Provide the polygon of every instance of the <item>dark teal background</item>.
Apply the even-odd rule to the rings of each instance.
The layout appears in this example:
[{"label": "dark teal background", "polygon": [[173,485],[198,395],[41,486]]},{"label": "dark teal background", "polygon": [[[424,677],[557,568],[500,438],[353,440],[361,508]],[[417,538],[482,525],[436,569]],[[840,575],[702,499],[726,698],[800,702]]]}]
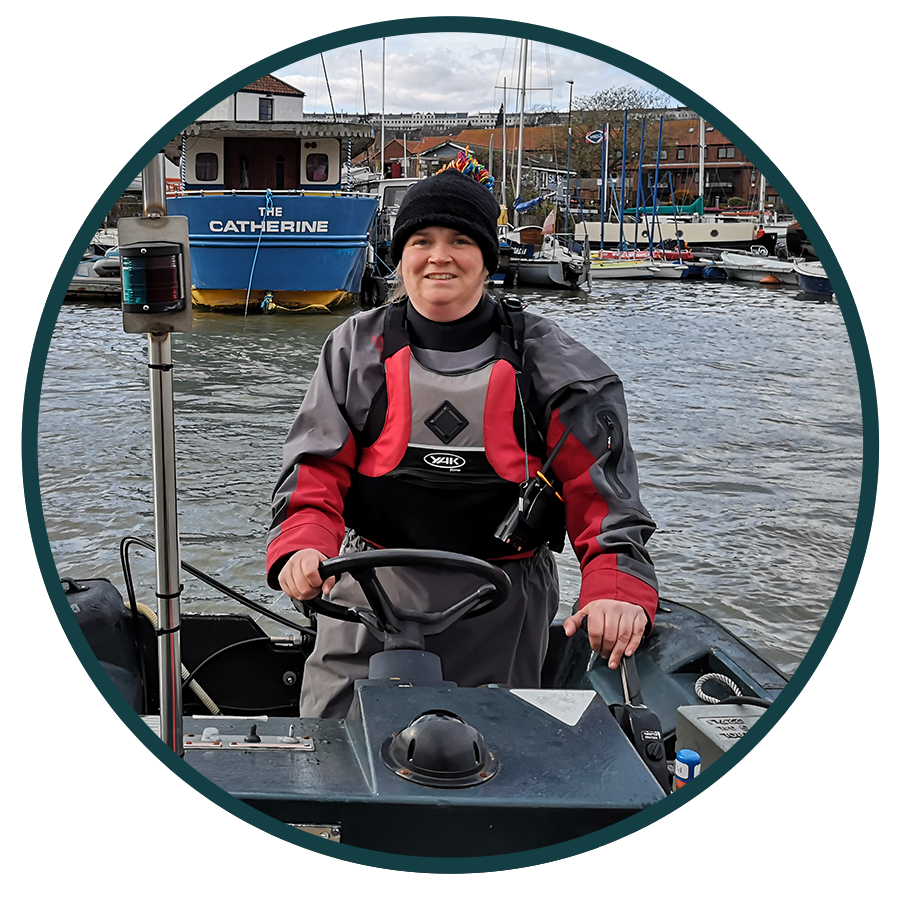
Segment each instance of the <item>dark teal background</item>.
[{"label": "dark teal background", "polygon": [[[879,247],[880,21],[877,17],[538,17],[523,21],[499,17],[360,18],[103,16],[102,21],[77,17],[26,17],[21,20],[22,126],[22,590],[21,869],[23,873],[377,873],[381,872],[652,873],[875,873],[879,871],[880,612],[878,486],[880,275],[859,250]],[[599,57],[667,91],[714,123],[761,168],[808,232],[832,278],[854,350],[863,408],[865,458],[859,516],[852,545],[833,548],[848,564],[825,625],[784,694],[754,730],[702,781],[614,828],[543,851],[477,860],[443,861],[365,852],[298,834],[221,793],[144,733],[87,650],[59,585],[42,518],[37,476],[37,419],[43,364],[62,297],[84,247],[128,182],[168,139],[227,94],[292,61],[359,40],[424,31],[468,31],[527,37]],[[868,184],[851,191],[859,153],[865,158]],[[571,761],[580,778],[593,777],[579,759]],[[66,574],[90,577],[69,559]],[[865,207],[847,203],[861,192]]]}]

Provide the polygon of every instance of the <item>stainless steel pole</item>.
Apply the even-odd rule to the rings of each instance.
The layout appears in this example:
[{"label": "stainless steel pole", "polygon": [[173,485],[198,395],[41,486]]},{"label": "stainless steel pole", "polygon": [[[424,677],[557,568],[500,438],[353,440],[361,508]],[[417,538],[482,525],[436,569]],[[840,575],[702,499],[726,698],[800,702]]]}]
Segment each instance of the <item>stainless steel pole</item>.
[{"label": "stainless steel pole", "polygon": [[[154,333],[148,334],[148,343],[151,427],[158,620],[157,636],[160,686],[160,736],[169,748],[183,757],[182,687],[180,633],[180,550],[177,514],[171,333]],[[164,156],[159,154],[142,172],[144,217],[166,216]]]},{"label": "stainless steel pole", "polygon": [[157,639],[159,660],[160,696],[160,735],[163,741],[179,755],[183,755],[182,686],[180,632],[180,551],[177,515],[171,338],[170,334],[150,333],[149,338],[149,368],[152,451],[158,621]]},{"label": "stainless steel pole", "polygon": [[165,160],[164,154],[160,153],[144,168],[142,175],[142,187],[143,213],[144,217],[156,217],[165,216],[167,209],[166,205]]}]

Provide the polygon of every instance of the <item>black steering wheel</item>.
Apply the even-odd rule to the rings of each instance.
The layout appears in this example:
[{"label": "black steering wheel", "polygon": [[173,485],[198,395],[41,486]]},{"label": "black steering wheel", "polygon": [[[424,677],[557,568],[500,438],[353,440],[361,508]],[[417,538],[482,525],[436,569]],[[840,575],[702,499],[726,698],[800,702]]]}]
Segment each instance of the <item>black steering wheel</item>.
[{"label": "black steering wheel", "polygon": [[[490,563],[474,557],[443,551],[407,549],[389,549],[365,551],[323,561],[318,568],[323,581],[348,572],[358,581],[370,607],[343,607],[319,596],[303,602],[306,608],[327,617],[362,624],[374,635],[385,643],[385,649],[424,649],[424,636],[440,633],[457,621],[482,615],[497,608],[508,598],[512,584],[505,572]],[[381,567],[400,567],[404,566],[429,567],[447,571],[463,572],[482,577],[487,583],[443,611],[429,612],[395,607],[377,577],[375,569]]]}]

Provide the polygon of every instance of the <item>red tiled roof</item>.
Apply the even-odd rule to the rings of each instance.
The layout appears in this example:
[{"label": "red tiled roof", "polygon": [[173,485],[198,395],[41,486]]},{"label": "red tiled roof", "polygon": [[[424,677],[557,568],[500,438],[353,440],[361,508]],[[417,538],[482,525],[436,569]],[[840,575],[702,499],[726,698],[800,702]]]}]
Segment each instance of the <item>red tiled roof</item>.
[{"label": "red tiled roof", "polygon": [[251,84],[243,88],[244,91],[262,93],[269,93],[298,96],[305,96],[304,92],[281,80],[271,75],[267,75],[258,79]]},{"label": "red tiled roof", "polygon": [[[556,126],[543,126],[527,127],[523,129],[523,149],[526,153],[565,148],[567,141],[567,128],[564,124]],[[503,128],[491,129],[467,129],[448,139],[458,143],[489,147],[493,136],[495,150],[502,146],[503,136]],[[519,130],[507,123],[506,133],[507,147],[517,147]]]}]

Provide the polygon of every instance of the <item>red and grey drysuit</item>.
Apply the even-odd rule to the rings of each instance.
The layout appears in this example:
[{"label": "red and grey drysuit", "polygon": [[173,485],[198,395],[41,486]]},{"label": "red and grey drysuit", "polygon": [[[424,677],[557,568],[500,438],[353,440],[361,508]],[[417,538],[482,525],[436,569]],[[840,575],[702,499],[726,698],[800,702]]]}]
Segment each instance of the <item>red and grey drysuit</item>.
[{"label": "red and grey drysuit", "polygon": [[[311,546],[329,557],[370,547],[403,547],[448,550],[493,560],[510,575],[514,594],[497,609],[427,639],[427,647],[441,656],[445,678],[463,685],[496,683],[537,687],[549,629],[559,601],[555,561],[545,542],[516,554],[493,535],[518,496],[519,485],[534,474],[569,427],[552,467],[564,501],[565,525],[583,573],[579,605],[602,597],[640,604],[651,625],[658,601],[655,574],[645,544],[656,527],[639,499],[637,468],[628,438],[626,409],[620,380],[603,362],[555,325],[536,314],[509,311],[487,295],[472,314],[456,323],[429,323],[405,301],[354,316],[328,336],[318,366],[284,448],[284,466],[273,495],[273,519],[267,554],[268,584],[277,589],[279,571],[292,553]],[[366,676],[368,656],[382,648],[361,626],[320,618],[316,645],[305,670],[301,707],[304,716],[343,716],[349,706],[354,679]],[[478,585],[471,576],[400,569],[378,572],[388,594],[400,606],[442,610]],[[365,605],[359,586],[345,574],[329,597],[335,602]]]}]

